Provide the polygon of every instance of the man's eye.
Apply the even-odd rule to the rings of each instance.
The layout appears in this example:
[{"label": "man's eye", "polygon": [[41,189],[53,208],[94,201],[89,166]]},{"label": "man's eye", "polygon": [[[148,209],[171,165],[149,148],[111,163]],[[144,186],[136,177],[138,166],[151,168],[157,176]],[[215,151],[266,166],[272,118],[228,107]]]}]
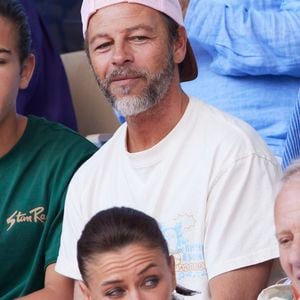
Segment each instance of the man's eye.
[{"label": "man's eye", "polygon": [[121,288],[113,288],[105,292],[105,296],[113,298],[117,298],[121,297],[125,294],[125,290]]},{"label": "man's eye", "polygon": [[292,241],[292,239],[290,238],[285,238],[287,237],[283,238],[280,238],[279,240],[279,244],[283,246],[285,246],[289,245]]},{"label": "man's eye", "polygon": [[147,288],[154,288],[158,285],[159,281],[159,278],[157,277],[149,277],[145,279],[143,285]]},{"label": "man's eye", "polygon": [[134,36],[129,39],[135,42],[142,42],[148,40],[148,37],[144,36]]},{"label": "man's eye", "polygon": [[111,43],[109,42],[105,42],[107,43],[104,43],[97,45],[98,46],[94,49],[97,50],[101,50],[99,51],[104,50],[110,47]]},{"label": "man's eye", "polygon": [[0,65],[3,65],[7,62],[5,60],[0,59]]}]

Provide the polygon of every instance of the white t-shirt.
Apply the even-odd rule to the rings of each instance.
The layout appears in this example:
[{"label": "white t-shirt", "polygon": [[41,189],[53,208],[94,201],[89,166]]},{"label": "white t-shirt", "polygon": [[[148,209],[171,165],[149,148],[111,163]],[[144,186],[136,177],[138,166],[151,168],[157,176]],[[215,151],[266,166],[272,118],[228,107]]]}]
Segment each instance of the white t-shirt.
[{"label": "white t-shirt", "polygon": [[183,117],[171,132],[151,149],[135,153],[129,153],[126,149],[126,137],[127,125],[123,124],[109,141],[77,171],[70,184],[67,194],[61,244],[56,270],[63,275],[76,279],[81,279],[76,260],[76,243],[86,222],[98,211],[115,206],[133,207],[156,218],[168,242],[171,253],[176,257],[177,282],[188,288],[201,291],[200,295],[188,299],[209,299],[208,280],[225,272],[265,261],[279,256],[274,234],[273,219],[273,201],[275,193],[275,186],[281,174],[281,170],[277,162],[253,129],[244,123],[196,99],[191,98]]}]

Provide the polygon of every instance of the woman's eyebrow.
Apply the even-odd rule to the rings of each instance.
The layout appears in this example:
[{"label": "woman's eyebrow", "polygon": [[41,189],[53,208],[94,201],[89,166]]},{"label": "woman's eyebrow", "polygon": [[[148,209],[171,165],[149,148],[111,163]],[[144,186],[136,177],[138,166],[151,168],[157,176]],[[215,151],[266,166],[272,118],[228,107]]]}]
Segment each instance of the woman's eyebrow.
[{"label": "woman's eyebrow", "polygon": [[[114,284],[118,284],[123,283],[123,280],[121,280],[115,279],[117,280],[113,280],[103,281],[105,282],[101,283],[101,286],[111,285]],[[148,265],[139,272],[138,275],[140,275],[144,273],[150,269],[158,266],[154,263],[151,263]]]},{"label": "woman's eyebrow", "polygon": [[119,284],[123,282],[123,280],[111,280],[107,281],[103,281],[105,282],[101,283],[101,286],[103,286],[115,284]]},{"label": "woman's eyebrow", "polygon": [[151,263],[148,265],[137,274],[140,275],[144,273],[150,269],[154,267],[158,267],[157,266],[155,263]]}]

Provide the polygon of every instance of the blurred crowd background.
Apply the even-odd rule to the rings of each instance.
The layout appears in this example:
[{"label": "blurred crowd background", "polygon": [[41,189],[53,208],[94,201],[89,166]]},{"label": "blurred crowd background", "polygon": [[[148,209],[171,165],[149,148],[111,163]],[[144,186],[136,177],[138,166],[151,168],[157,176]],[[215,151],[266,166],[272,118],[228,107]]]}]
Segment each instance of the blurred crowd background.
[{"label": "blurred crowd background", "polygon": [[76,51],[83,49],[83,41],[81,27],[80,14],[81,0],[50,0],[31,0],[39,12],[50,34],[52,40],[55,46],[60,53],[65,53],[69,52]]}]

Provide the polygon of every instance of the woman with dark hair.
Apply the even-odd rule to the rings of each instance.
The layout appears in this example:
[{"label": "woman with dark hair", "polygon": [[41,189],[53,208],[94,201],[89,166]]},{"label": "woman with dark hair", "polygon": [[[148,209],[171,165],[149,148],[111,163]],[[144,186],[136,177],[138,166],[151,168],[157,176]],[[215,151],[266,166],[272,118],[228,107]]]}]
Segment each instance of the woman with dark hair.
[{"label": "woman with dark hair", "polygon": [[187,296],[196,294],[196,292],[186,289],[176,285],[175,268],[174,256],[170,256],[167,243],[163,236],[155,219],[139,211],[130,208],[120,207],[122,208],[115,207],[97,213],[86,225],[78,242],[77,247],[77,256],[79,267],[83,280],[79,285],[86,299],[92,300],[109,299],[145,299],[165,300],[178,299],[173,291],[176,290],[176,293]]}]

